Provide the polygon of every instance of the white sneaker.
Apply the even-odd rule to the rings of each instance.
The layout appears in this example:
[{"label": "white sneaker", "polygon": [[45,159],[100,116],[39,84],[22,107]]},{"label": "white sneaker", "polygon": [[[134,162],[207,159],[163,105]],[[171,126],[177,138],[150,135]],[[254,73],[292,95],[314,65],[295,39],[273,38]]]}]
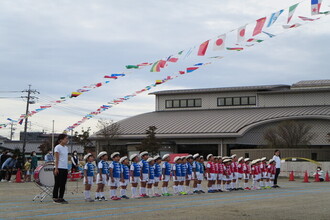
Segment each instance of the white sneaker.
[{"label": "white sneaker", "polygon": [[6,180],[2,179],[1,182],[8,182]]}]

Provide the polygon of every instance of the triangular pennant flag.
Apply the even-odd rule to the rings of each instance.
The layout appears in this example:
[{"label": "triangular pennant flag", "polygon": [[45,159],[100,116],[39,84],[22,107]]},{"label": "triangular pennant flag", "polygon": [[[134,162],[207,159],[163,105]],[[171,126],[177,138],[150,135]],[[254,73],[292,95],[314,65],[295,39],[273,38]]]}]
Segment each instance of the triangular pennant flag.
[{"label": "triangular pennant flag", "polygon": [[282,13],[284,10],[283,9],[277,12],[273,13],[272,14],[269,20],[267,27],[269,27],[274,23],[275,23],[278,18]]},{"label": "triangular pennant flag", "polygon": [[302,25],[298,23],[296,23],[292,25],[283,25],[281,26],[285,29],[296,28]]},{"label": "triangular pennant flag", "polygon": [[260,34],[265,23],[266,19],[266,17],[264,17],[259,19],[258,18],[257,23],[255,27],[253,32],[253,36]]},{"label": "triangular pennant flag", "polygon": [[226,49],[228,50],[235,51],[240,51],[244,49],[245,48],[240,47],[236,47],[232,48],[227,47]]},{"label": "triangular pennant flag", "polygon": [[322,1],[323,0],[311,0],[311,15],[315,15],[319,14],[320,9]]},{"label": "triangular pennant flag", "polygon": [[166,64],[166,61],[164,60],[160,60],[159,63],[159,67],[161,68],[165,68]]},{"label": "triangular pennant flag", "polygon": [[314,21],[320,19],[320,17],[315,19],[310,18],[301,16],[298,16],[301,20],[306,21]]},{"label": "triangular pennant flag", "polygon": [[225,47],[226,34],[224,34],[219,36],[218,36],[216,40],[214,42],[213,49],[214,51],[223,50]]},{"label": "triangular pennant flag", "polygon": [[200,56],[204,56],[207,50],[209,42],[209,40],[206,41],[199,46],[198,54],[196,55]]},{"label": "triangular pennant flag", "polygon": [[160,68],[159,63],[161,61],[158,61],[154,63],[150,71],[151,72],[160,72]]},{"label": "triangular pennant flag", "polygon": [[200,67],[188,67],[186,72],[189,73],[190,73],[198,69]]},{"label": "triangular pennant flag", "polygon": [[287,22],[288,24],[291,20],[296,9],[299,4],[299,3],[296,4],[289,7],[288,18]]},{"label": "triangular pennant flag", "polygon": [[129,69],[137,69],[140,67],[136,65],[126,65],[126,68]]},{"label": "triangular pennant flag", "polygon": [[252,38],[251,38],[246,41],[248,42],[258,42],[259,43],[263,42],[263,40]]},{"label": "triangular pennant flag", "polygon": [[239,28],[238,27],[237,34],[237,41],[238,43],[243,41],[245,40],[246,26],[248,25],[245,25],[243,26]]},{"label": "triangular pennant flag", "polygon": [[276,35],[263,31],[261,32],[267,35],[271,38],[275,37]]}]

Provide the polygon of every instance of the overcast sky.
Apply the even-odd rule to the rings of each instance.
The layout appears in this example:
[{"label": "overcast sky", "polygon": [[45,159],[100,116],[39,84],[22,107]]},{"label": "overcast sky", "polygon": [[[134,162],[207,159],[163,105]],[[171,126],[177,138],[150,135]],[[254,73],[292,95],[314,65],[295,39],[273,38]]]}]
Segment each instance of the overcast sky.
[{"label": "overcast sky", "polygon": [[[187,51],[207,40],[237,28],[248,23],[247,31],[252,31],[255,25],[254,21],[282,9],[286,9],[298,1],[288,0],[234,0],[230,1],[208,0],[158,0],[119,0],[97,0],[93,1],[83,0],[63,1],[44,0],[24,1],[2,0],[0,4],[0,71],[1,75],[0,102],[0,124],[8,122],[7,118],[16,119],[25,112],[25,101],[19,97],[24,93],[5,93],[5,91],[20,91],[28,88],[29,84],[40,92],[38,103],[30,106],[31,110],[92,83],[103,82],[103,75],[125,71],[124,65],[156,61],[183,50]],[[301,80],[329,79],[330,16],[323,16],[322,19],[285,32],[271,39],[262,33],[260,37],[266,41],[240,52],[230,51],[216,53],[210,52],[204,57],[196,57],[197,49],[189,56],[176,64],[172,64],[160,73],[150,73],[149,68],[133,71],[131,74],[55,107],[39,113],[30,118],[31,123],[30,130],[51,132],[52,120],[55,120],[55,131],[60,132],[103,104],[141,89],[155,81],[195,63],[212,61],[211,65],[206,66],[195,72],[178,78],[156,88],[152,91],[175,89],[281,84],[292,84]],[[111,109],[90,120],[77,129],[90,127],[96,132],[96,121],[101,118],[117,121],[138,114],[154,111],[154,96],[145,93]],[[310,17],[309,0],[301,4],[297,9],[294,22],[305,23],[298,19],[298,15]],[[276,34],[283,32],[282,26],[287,18],[287,9],[269,31]],[[330,10],[330,0],[324,0],[321,11]],[[210,55],[224,55],[223,59],[216,61],[209,59]],[[236,40],[235,31],[227,35],[228,42]],[[0,129],[0,135],[9,136],[10,128]],[[17,125],[15,139],[23,126]]]}]

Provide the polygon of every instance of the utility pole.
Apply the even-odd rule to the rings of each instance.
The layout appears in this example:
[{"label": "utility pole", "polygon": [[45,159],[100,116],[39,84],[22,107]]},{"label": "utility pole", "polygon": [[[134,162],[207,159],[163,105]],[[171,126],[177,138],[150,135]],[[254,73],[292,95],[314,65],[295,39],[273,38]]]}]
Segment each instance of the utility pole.
[{"label": "utility pole", "polygon": [[53,155],[55,155],[54,152],[54,125],[55,121],[53,119],[52,121],[52,151]]},{"label": "utility pole", "polygon": [[22,152],[23,156],[23,165],[25,162],[25,150],[26,146],[27,132],[28,119],[29,109],[29,104],[33,104],[35,103],[34,99],[38,98],[34,96],[31,96],[31,94],[33,94],[40,93],[36,90],[31,90],[31,85],[29,85],[29,89],[27,90],[21,91],[23,92],[27,92],[27,96],[22,96],[22,98],[26,98],[27,100],[26,108],[25,119],[24,131],[23,146]]},{"label": "utility pole", "polygon": [[13,126],[13,122],[11,122],[11,128],[10,135],[10,139],[12,142],[14,132],[12,131],[14,130]]}]

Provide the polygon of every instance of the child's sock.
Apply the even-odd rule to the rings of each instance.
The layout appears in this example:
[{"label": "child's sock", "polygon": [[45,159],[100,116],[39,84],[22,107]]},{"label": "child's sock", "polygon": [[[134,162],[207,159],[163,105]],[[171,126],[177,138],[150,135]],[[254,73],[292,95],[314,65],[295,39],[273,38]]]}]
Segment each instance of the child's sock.
[{"label": "child's sock", "polygon": [[85,199],[88,199],[89,198],[88,194],[88,190],[86,190],[84,191]]},{"label": "child's sock", "polygon": [[122,196],[126,196],[126,189],[121,189],[120,192],[121,197]]},{"label": "child's sock", "polygon": [[133,196],[137,196],[137,192],[136,187],[131,187],[132,195]]}]

